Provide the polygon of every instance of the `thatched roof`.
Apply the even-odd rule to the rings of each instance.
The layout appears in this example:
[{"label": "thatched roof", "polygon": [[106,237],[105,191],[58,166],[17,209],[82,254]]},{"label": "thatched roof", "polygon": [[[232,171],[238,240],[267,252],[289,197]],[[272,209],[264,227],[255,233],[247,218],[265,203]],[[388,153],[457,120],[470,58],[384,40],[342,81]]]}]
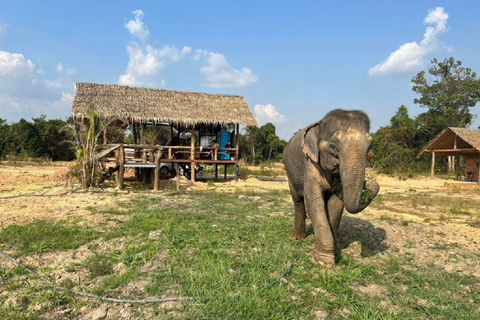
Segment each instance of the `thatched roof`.
[{"label": "thatched roof", "polygon": [[[419,152],[418,157],[430,154],[433,151],[442,153],[444,155],[453,155],[457,153],[476,153],[480,152],[480,130],[465,129],[463,128],[447,127],[433,139]],[[455,138],[456,140],[456,149],[460,149],[455,152]]]},{"label": "thatched roof", "polygon": [[241,96],[213,94],[157,89],[87,83],[76,83],[76,93],[73,103],[73,116],[84,117],[89,109],[93,109],[96,115],[107,117],[118,117],[129,121],[144,122],[194,124],[229,124],[258,125],[243,97]]}]

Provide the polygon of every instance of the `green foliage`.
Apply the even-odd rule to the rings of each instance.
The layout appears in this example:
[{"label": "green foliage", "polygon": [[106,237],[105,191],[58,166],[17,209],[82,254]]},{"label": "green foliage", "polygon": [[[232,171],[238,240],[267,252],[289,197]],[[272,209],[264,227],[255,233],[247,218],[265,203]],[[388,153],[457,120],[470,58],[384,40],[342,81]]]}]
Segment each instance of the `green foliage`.
[{"label": "green foliage", "polygon": [[287,143],[286,141],[279,138],[276,134],[276,129],[273,123],[268,123],[260,127],[248,126],[244,129],[244,134],[240,134],[240,156],[245,159],[247,163],[255,165],[262,162],[274,160],[279,162],[282,158],[284,149]]},{"label": "green foliage", "polygon": [[[432,59],[432,64],[428,71],[423,71],[419,73],[411,80],[413,85],[412,90],[421,96],[413,101],[422,107],[429,108],[427,112],[422,113],[413,119],[409,117],[407,108],[402,105],[391,119],[389,126],[381,127],[373,136],[374,140],[373,147],[375,163],[375,167],[381,171],[389,173],[398,172],[426,172],[429,167],[429,161],[425,158],[417,160],[416,156],[421,149],[442,130],[448,127],[468,127],[472,122],[475,116],[469,111],[480,99],[480,80],[471,69],[462,67],[462,62],[450,58],[440,62],[436,59]],[[439,162],[446,161],[440,158]]]},{"label": "green foliage", "polygon": [[480,100],[480,80],[475,72],[468,68],[464,68],[461,61],[457,61],[452,57],[441,62],[436,59],[432,59],[432,64],[428,72],[423,71],[417,74],[412,80],[413,85],[412,90],[421,96],[413,101],[423,107],[428,108],[428,111],[419,115],[417,119],[419,126],[419,134],[422,140],[428,141],[435,137],[439,132],[447,127],[467,127],[472,123],[474,116],[470,111]]},{"label": "green foliage", "polygon": [[52,160],[58,160],[69,161],[74,159],[75,155],[74,147],[70,142],[72,137],[69,132],[62,130],[65,126],[66,122],[58,119],[46,120],[46,116],[42,115],[41,117],[33,119],[33,123],[22,119],[18,123],[7,124],[6,120],[0,119],[0,160],[8,156],[24,158],[44,158]]}]

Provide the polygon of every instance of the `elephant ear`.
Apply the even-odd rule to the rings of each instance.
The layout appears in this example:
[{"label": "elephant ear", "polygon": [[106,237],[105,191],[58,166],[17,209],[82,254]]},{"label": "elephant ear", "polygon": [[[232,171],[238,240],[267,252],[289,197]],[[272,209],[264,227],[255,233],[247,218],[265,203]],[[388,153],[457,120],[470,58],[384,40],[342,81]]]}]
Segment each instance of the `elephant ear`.
[{"label": "elephant ear", "polygon": [[313,161],[317,163],[319,162],[319,152],[320,136],[318,132],[318,127],[322,121],[320,121],[310,125],[303,130],[305,130],[302,141],[302,151],[304,152],[305,156],[309,158]]}]

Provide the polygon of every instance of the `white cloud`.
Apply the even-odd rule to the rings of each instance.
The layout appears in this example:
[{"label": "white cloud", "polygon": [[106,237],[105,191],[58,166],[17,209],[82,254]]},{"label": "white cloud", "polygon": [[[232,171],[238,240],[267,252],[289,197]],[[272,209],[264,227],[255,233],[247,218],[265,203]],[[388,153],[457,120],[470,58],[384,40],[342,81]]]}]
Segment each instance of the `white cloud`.
[{"label": "white cloud", "polygon": [[140,40],[145,41],[147,40],[150,34],[148,27],[144,25],[143,21],[142,21],[144,17],[144,12],[141,10],[136,10],[132,12],[135,16],[135,20],[131,20],[129,21],[125,24],[125,28],[134,36],[139,38]]},{"label": "white cloud", "polygon": [[[178,62],[190,55],[193,50],[190,46],[184,46],[181,50],[172,45],[165,45],[159,49],[150,44],[147,40],[150,34],[148,28],[143,21],[145,15],[142,10],[137,10],[133,12],[135,19],[129,21],[125,24],[125,28],[135,37],[142,41],[133,40],[127,47],[127,52],[129,57],[129,61],[125,72],[119,76],[118,84],[132,86],[144,86],[149,87],[166,85],[165,79],[160,79],[160,73],[168,64]],[[197,49],[192,58],[197,61],[202,60],[204,64],[200,70],[207,78],[207,86],[216,88],[239,87],[247,86],[257,82],[258,76],[248,68],[235,69],[231,67],[226,58],[223,54]]]},{"label": "white cloud", "polygon": [[178,62],[189,54],[192,50],[189,46],[184,46],[181,51],[174,46],[165,45],[160,50],[146,42],[149,35],[148,27],[143,24],[144,13],[140,9],[133,12],[135,16],[135,20],[130,20],[125,26],[129,32],[143,41],[143,43],[139,43],[134,41],[127,46],[127,51],[129,58],[127,68],[123,74],[119,76],[118,84],[132,86],[145,86],[149,87],[156,86],[166,86],[165,79],[159,80],[157,77],[161,70],[170,62]]},{"label": "white cloud", "polygon": [[71,114],[71,109],[73,96],[71,75],[75,69],[65,69],[60,62],[54,69],[59,73],[53,78],[47,78],[46,74],[41,68],[37,68],[33,62],[20,53],[13,53],[5,51],[0,51],[0,103],[2,111],[2,118],[6,118],[11,121],[17,121],[21,118],[30,118],[45,114],[52,118],[59,117],[64,117]]},{"label": "white cloud", "polygon": [[231,67],[224,55],[216,52],[209,52],[205,50],[196,50],[193,59],[198,60],[204,58],[206,65],[202,66],[200,70],[207,78],[207,85],[214,88],[243,87],[256,83],[259,77],[248,68],[235,69]]},{"label": "white cloud", "polygon": [[432,53],[438,50],[439,46],[439,42],[437,36],[447,31],[446,25],[449,16],[441,6],[429,11],[424,20],[424,24],[430,25],[426,29],[422,41],[419,43],[415,42],[409,42],[402,45],[395,51],[391,53],[386,60],[370,68],[368,72],[370,76],[385,75],[402,72],[418,70],[424,67],[426,63],[425,58],[428,54]]},{"label": "white cloud", "polygon": [[274,124],[278,124],[282,123],[287,122],[287,118],[275,109],[277,108],[270,103],[265,105],[257,104],[255,105],[254,110],[255,115],[258,123],[260,125],[270,122]]},{"label": "white cloud", "polygon": [[22,76],[33,73],[35,66],[33,62],[24,58],[23,54],[17,53],[12,53],[4,51],[0,51],[0,77],[9,75],[16,77]]},{"label": "white cloud", "polygon": [[64,68],[62,63],[58,63],[58,65],[56,67],[56,71],[59,72],[63,72]]}]

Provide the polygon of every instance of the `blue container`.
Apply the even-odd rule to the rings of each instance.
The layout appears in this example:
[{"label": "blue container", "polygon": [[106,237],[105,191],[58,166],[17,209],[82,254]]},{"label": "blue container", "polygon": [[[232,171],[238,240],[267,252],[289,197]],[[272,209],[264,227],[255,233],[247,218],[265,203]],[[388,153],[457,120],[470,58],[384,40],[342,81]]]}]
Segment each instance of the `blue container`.
[{"label": "blue container", "polygon": [[225,150],[221,150],[223,147],[224,149],[227,143],[230,139],[230,132],[228,131],[221,131],[220,134],[220,148],[218,156],[218,159],[223,160],[230,160],[230,154],[226,153]]}]

